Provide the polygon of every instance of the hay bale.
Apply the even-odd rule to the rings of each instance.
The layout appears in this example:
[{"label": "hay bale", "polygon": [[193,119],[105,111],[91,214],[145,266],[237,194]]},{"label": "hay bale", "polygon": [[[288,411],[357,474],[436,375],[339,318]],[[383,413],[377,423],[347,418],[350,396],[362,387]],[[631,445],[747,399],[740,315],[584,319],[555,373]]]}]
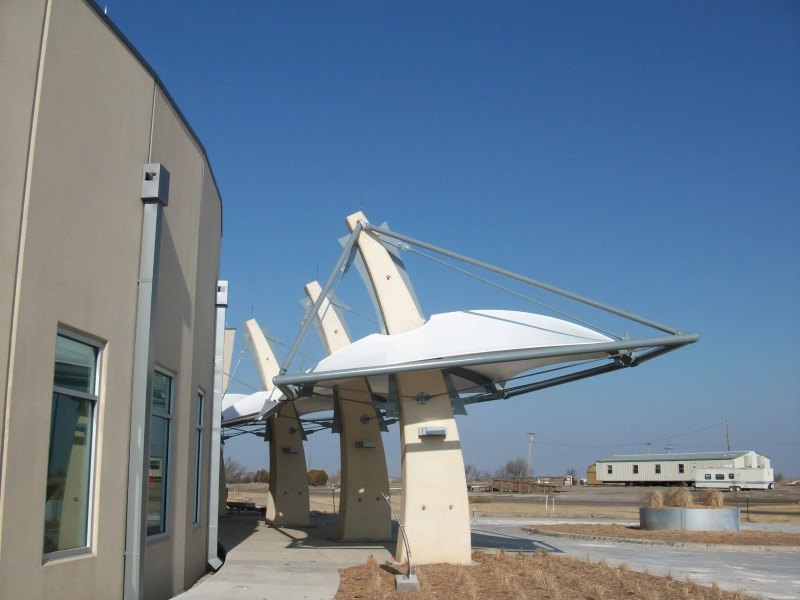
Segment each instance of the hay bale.
[{"label": "hay bale", "polygon": [[703,492],[702,497],[703,504],[708,507],[713,508],[723,508],[724,504],[724,496],[719,490],[715,489],[708,489]]},{"label": "hay bale", "polygon": [[648,506],[651,508],[664,508],[664,496],[661,490],[657,489],[649,492],[647,497],[648,501]]},{"label": "hay bale", "polygon": [[669,507],[680,508],[689,508],[693,506],[694,502],[691,493],[686,489],[681,487],[670,490],[665,499],[665,505]]}]

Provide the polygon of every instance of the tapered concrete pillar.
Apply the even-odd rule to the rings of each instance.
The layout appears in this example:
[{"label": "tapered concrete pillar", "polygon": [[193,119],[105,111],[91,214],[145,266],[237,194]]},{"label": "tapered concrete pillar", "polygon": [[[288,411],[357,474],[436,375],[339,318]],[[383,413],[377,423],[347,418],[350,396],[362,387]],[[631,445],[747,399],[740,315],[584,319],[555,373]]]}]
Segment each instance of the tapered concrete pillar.
[{"label": "tapered concrete pillar", "polygon": [[302,435],[294,403],[286,403],[275,416],[269,418],[270,440],[269,452],[270,458],[270,501],[268,502],[266,520],[274,526],[302,527],[310,524],[309,486],[303,447]]},{"label": "tapered concrete pillar", "polygon": [[[339,513],[337,523],[337,538],[344,540],[387,540],[391,538],[391,520],[390,509],[383,496],[389,493],[388,477],[384,448],[377,415],[366,380],[357,379],[335,388],[334,401],[340,422],[341,488]],[[318,312],[319,329],[323,345],[328,355],[350,344],[349,336],[337,313],[326,299],[322,303]],[[305,291],[312,303],[316,301],[322,291],[317,281],[305,285]]]},{"label": "tapered concrete pillar", "polygon": [[[458,433],[443,375],[438,371],[399,373],[396,378],[400,409],[402,480],[401,518],[411,547],[407,548],[399,535],[396,557],[405,561],[410,550],[414,564],[441,562],[464,564],[471,562],[471,545],[469,511],[463,460]],[[361,232],[358,243],[378,304],[381,318],[389,335],[400,334],[420,327],[424,322],[413,296],[392,257],[372,232]],[[351,232],[359,221],[367,221],[361,212],[346,218]]]},{"label": "tapered concrete pillar", "polygon": [[[300,422],[293,403],[288,402],[277,413],[268,419],[270,472],[269,493],[266,520],[275,526],[307,526],[310,522],[310,505],[308,489],[308,477]],[[250,351],[254,358],[264,389],[273,388],[272,380],[279,372],[279,366],[275,356],[261,329],[254,318],[244,323],[251,340]]]}]

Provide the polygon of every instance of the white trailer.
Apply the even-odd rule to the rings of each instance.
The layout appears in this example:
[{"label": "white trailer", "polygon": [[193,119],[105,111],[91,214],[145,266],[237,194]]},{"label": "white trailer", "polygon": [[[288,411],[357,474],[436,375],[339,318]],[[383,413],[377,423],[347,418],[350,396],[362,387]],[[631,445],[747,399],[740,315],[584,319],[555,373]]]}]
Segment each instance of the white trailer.
[{"label": "white trailer", "polygon": [[732,491],[739,491],[745,489],[774,489],[774,476],[772,468],[738,468],[732,467],[723,467],[701,468],[697,469],[694,484],[695,488],[711,488],[726,489]]}]

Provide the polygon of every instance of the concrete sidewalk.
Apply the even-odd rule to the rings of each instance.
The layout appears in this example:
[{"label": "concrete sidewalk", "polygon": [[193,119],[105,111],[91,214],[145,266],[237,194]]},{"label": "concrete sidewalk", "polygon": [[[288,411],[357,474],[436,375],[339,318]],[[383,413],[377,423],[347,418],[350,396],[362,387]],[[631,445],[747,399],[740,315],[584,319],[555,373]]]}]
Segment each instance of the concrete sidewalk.
[{"label": "concrete sidewalk", "polygon": [[206,575],[193,588],[175,597],[181,600],[203,599],[208,600],[331,600],[336,594],[339,584],[338,569],[363,564],[371,554],[380,563],[392,557],[395,542],[377,543],[354,543],[331,541],[335,531],[336,516],[312,513],[312,526],[307,528],[273,528],[265,524],[260,514],[240,514],[221,517],[219,524],[220,541],[228,552],[225,563],[217,573]]}]

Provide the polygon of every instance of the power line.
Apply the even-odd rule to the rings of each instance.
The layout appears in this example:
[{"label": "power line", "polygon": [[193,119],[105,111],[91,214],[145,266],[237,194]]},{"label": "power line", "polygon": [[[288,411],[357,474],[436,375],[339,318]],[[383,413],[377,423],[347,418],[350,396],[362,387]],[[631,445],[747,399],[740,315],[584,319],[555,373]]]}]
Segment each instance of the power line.
[{"label": "power line", "polygon": [[541,435],[537,436],[537,442],[544,445],[575,448],[606,448],[632,446],[640,446],[649,442],[654,442],[675,439],[673,438],[683,437],[710,430],[724,425],[721,422],[716,424],[691,431],[658,438],[653,438],[646,441],[618,442],[612,443],[590,444],[576,444],[562,443],[555,440],[549,440]]}]

